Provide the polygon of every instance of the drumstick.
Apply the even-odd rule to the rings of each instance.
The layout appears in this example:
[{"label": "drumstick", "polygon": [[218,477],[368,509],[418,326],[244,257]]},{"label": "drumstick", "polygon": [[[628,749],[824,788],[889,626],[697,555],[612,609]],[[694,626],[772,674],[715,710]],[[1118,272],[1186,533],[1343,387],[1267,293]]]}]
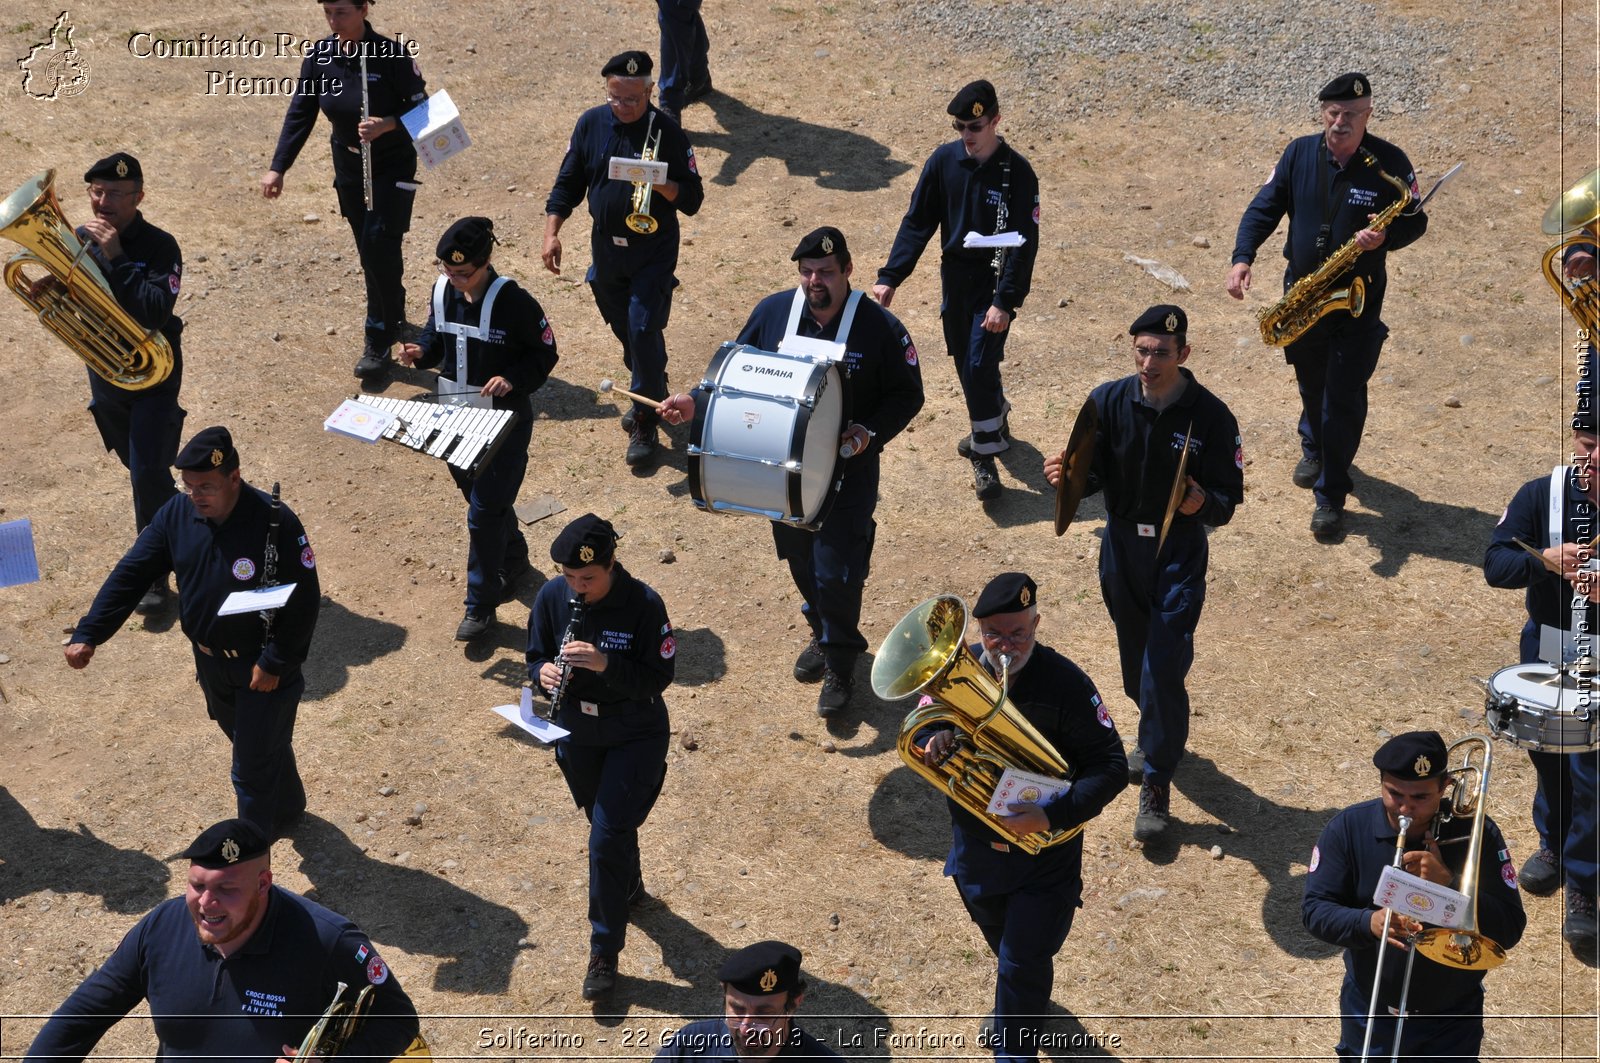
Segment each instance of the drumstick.
[{"label": "drumstick", "polygon": [[598,391],[603,394],[614,393],[657,410],[662,409],[663,401],[654,400],[615,386],[614,382],[608,378],[603,378],[600,383]]},{"label": "drumstick", "polygon": [[1548,571],[1554,574],[1562,575],[1562,568],[1545,557],[1543,553],[1517,538],[1513,538],[1512,542],[1540,561]]}]

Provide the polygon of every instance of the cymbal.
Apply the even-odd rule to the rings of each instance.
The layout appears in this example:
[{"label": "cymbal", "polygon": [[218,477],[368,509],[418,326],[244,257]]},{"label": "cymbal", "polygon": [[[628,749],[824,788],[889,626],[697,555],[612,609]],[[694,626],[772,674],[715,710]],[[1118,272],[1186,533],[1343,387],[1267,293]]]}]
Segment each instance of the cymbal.
[{"label": "cymbal", "polygon": [[1589,224],[1600,218],[1600,169],[1597,169],[1569,189],[1550,204],[1542,219],[1541,228],[1545,234],[1558,235]]},{"label": "cymbal", "polygon": [[1086,493],[1098,435],[1099,423],[1098,410],[1091,397],[1086,399],[1077,417],[1064,453],[1065,459],[1057,487],[1055,502],[1054,527],[1056,536],[1062,536],[1075,517],[1078,507]]}]

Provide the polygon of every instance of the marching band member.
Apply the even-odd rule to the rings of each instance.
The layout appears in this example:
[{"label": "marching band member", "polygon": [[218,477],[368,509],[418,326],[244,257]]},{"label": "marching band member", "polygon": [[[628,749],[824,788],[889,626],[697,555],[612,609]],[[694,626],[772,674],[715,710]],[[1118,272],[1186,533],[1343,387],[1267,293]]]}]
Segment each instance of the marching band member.
[{"label": "marching band member", "polygon": [[[563,224],[586,195],[591,216],[591,263],[586,277],[599,311],[623,347],[624,365],[631,370],[631,391],[655,400],[667,396],[667,357],[664,332],[670,313],[679,246],[679,215],[695,215],[701,206],[704,191],[691,144],[676,122],[650,103],[652,62],[646,53],[632,50],[615,56],[602,67],[607,103],[584,112],[578,120],[547,202],[542,260],[549,271],[559,274],[564,250],[559,234]],[[642,158],[648,150],[669,165],[665,182],[649,186],[651,222],[640,222],[634,207],[635,185],[608,177],[611,157]],[[624,459],[631,468],[650,464],[657,455],[657,410],[636,403],[623,425],[631,435]]]},{"label": "marching band member", "polygon": [[[958,454],[971,460],[977,497],[984,502],[1000,497],[1001,489],[995,457],[1010,448],[1009,411],[1001,383],[1001,365],[1010,324],[1029,293],[1038,244],[1040,199],[1038,180],[1029,162],[998,134],[1001,114],[995,89],[982,79],[964,86],[946,106],[960,139],[941,145],[926,162],[888,259],[871,291],[883,307],[890,307],[897,288],[907,280],[937,227],[941,243],[942,322],[947,351],[953,361],[966,401],[972,432],[957,443]],[[963,248],[967,233],[997,234],[1003,231],[1021,234],[1022,246],[1002,251]]]},{"label": "marching band member", "polygon": [[568,524],[550,546],[563,575],[541,586],[530,615],[527,655],[530,680],[553,696],[555,722],[572,733],[557,744],[555,756],[574,800],[588,817],[590,956],[582,987],[583,999],[603,1002],[612,996],[626,935],[630,905],[645,897],[637,832],[656,802],[664,782],[669,734],[668,710],[662,694],[674,679],[676,645],[664,604],[656,592],[630,574],[614,557],[618,537],[610,523],[590,513]]},{"label": "marching band member", "polygon": [[[1345,974],[1340,995],[1341,1030],[1336,1052],[1341,1059],[1361,1057],[1373,989],[1377,989],[1379,1007],[1370,1045],[1371,1058],[1388,1058],[1395,1048],[1396,1008],[1400,1001],[1406,965],[1402,951],[1391,953],[1376,986],[1386,911],[1372,903],[1382,871],[1394,861],[1401,815],[1411,818],[1401,868],[1428,881],[1466,891],[1457,879],[1467,857],[1470,817],[1455,817],[1435,835],[1432,826],[1447,788],[1447,747],[1437,731],[1416,731],[1390,738],[1371,758],[1380,775],[1380,797],[1345,808],[1323,830],[1312,853],[1302,901],[1302,923],[1316,938],[1344,949]],[[1462,970],[1418,955],[1412,975],[1398,1058],[1437,1061],[1476,1060],[1483,1033],[1484,970]],[[1526,920],[1505,840],[1492,819],[1486,819],[1476,895],[1478,930],[1508,950],[1520,940]],[[1407,935],[1423,928],[1414,919],[1395,912],[1388,943],[1400,950]]]},{"label": "marching band member", "polygon": [[[193,645],[196,673],[210,717],[233,742],[232,778],[240,819],[250,821],[269,838],[281,837],[303,814],[307,799],[294,759],[292,740],[298,705],[305,686],[302,670],[322,603],[315,557],[298,516],[240,478],[239,455],[226,428],[212,426],[196,434],[176,457],[184,491],[162,507],[106,579],[88,612],[77,625],[64,652],[70,668],[86,668],[99,647],[119,631],[145,589],[171,572],[177,573],[179,622]],[[264,620],[260,612],[218,616],[218,611],[229,594],[275,583],[296,584],[287,603]],[[275,564],[266,560],[269,546],[275,550]]]},{"label": "marching band member", "polygon": [[[869,647],[859,628],[864,586],[869,571],[876,526],[873,516],[878,496],[880,455],[889,442],[905,428],[923,405],[923,393],[916,349],[902,324],[888,311],[862,298],[849,284],[853,264],[843,233],[827,225],[804,236],[790,258],[798,263],[800,288],[768,296],[755,307],[736,342],[775,352],[788,334],[840,343],[844,349],[840,369],[845,406],[845,427],[840,440],[854,450],[843,462],[841,486],[821,529],[813,532],[776,521],[772,523],[775,545],[803,599],[802,612],[812,636],[794,664],[794,675],[799,682],[822,682],[816,709],[824,718],[842,712],[853,695],[856,658]],[[679,424],[695,416],[692,396],[674,395],[661,410],[668,424]]]},{"label": "marching band member", "polygon": [[790,945],[769,939],[740,949],[723,961],[716,974],[722,985],[724,1018],[695,1021],[675,1031],[654,1058],[672,1063],[686,1063],[691,1060],[716,1060],[731,1063],[746,1059],[840,1059],[841,1055],[798,1026],[794,1017],[808,987],[801,971],[802,952]]},{"label": "marching band member", "polygon": [[[1315,271],[1332,253],[1353,238],[1362,252],[1354,272],[1365,280],[1365,310],[1358,318],[1343,310],[1332,311],[1284,349],[1285,359],[1295,370],[1302,407],[1299,429],[1302,455],[1293,472],[1294,485],[1314,490],[1315,508],[1309,528],[1319,540],[1336,539],[1343,530],[1345,500],[1353,486],[1349,470],[1358,449],[1368,409],[1367,386],[1389,331],[1381,319],[1386,283],[1386,255],[1419,239],[1428,226],[1423,212],[1401,213],[1386,230],[1369,229],[1368,221],[1400,198],[1394,187],[1379,176],[1378,168],[1409,185],[1414,198],[1418,193],[1412,165],[1401,149],[1366,132],[1373,108],[1370,83],[1363,73],[1346,73],[1330,81],[1319,93],[1322,133],[1297,138],[1291,142],[1240,220],[1226,291],[1240,301],[1251,286],[1254,255],[1287,213],[1289,220],[1284,288]],[[1376,167],[1359,164],[1367,151],[1378,160]]]},{"label": "marching band member", "polygon": [[681,127],[681,112],[686,105],[709,94],[713,89],[708,65],[709,45],[707,31],[701,14],[702,0],[657,0],[662,72],[660,83],[660,110]]},{"label": "marching band member", "polygon": [[190,860],[185,897],[169,899],[150,912],[126,935],[107,961],[73,992],[40,1031],[24,1058],[39,1063],[79,1063],[107,1031],[141,1001],[147,999],[162,1059],[274,1059],[286,1063],[342,985],[351,987],[347,1003],[361,987],[374,987],[367,1018],[345,1044],[340,1057],[390,1060],[399,1056],[419,1033],[415,1007],[368,937],[349,920],[308,899],[272,884],[269,839],[249,821],[225,820],[206,829],[178,857]]},{"label": "marching band member", "polygon": [[[1483,562],[1486,581],[1494,587],[1524,588],[1528,617],[1518,641],[1521,662],[1538,661],[1542,626],[1573,631],[1573,598],[1587,597],[1581,636],[1592,640],[1600,627],[1600,584],[1593,567],[1600,489],[1600,476],[1595,476],[1595,456],[1600,444],[1594,405],[1581,402],[1573,422],[1574,463],[1523,484],[1498,522]],[[1597,949],[1596,893],[1600,872],[1600,753],[1529,752],[1537,777],[1531,817],[1539,838],[1539,849],[1523,863],[1519,884],[1529,892],[1543,897],[1564,886],[1565,910],[1563,936],[1577,950],[1592,955]],[[1541,550],[1544,562],[1526,552],[1517,541]],[[1551,504],[1558,484],[1562,496],[1558,507]]]},{"label": "marching band member", "polygon": [[[952,878],[968,912],[998,959],[992,1029],[983,1038],[999,1060],[1037,1059],[1043,1017],[1051,1000],[1054,957],[1064,944],[1081,903],[1083,834],[1032,855],[999,839],[991,827],[951,800],[953,838],[944,873]],[[986,585],[972,610],[981,640],[970,648],[992,675],[1000,676],[1003,656],[1010,657],[1008,700],[1074,768],[1071,788],[1048,805],[1014,802],[1004,822],[1018,835],[1071,828],[1094,818],[1127,786],[1127,763],[1114,723],[1092,681],[1076,664],[1036,639],[1040,616],[1035,582],[1022,572],[1000,573]],[[947,758],[955,738],[953,729],[934,729],[918,737],[926,763],[935,767]]]},{"label": "marching band member", "polygon": [[434,284],[430,317],[416,344],[403,344],[397,358],[407,366],[441,367],[441,394],[472,395],[517,415],[498,451],[477,477],[452,465],[451,474],[468,503],[469,556],[465,614],[454,637],[466,642],[484,636],[492,626],[496,607],[511,596],[516,579],[530,569],[527,544],[512,509],[525,474],[533,424],[531,396],[545,382],[558,359],[553,332],[537,299],[510,279],[499,275],[490,263],[495,238],[491,219],[467,216],[450,225],[436,247],[442,276]]},{"label": "marching band member", "polygon": [[[1124,692],[1140,709],[1138,741],[1128,760],[1141,789],[1133,836],[1142,842],[1156,839],[1165,830],[1170,816],[1170,783],[1185,749],[1189,727],[1189,700],[1184,681],[1194,660],[1193,638],[1204,603],[1209,552],[1206,528],[1226,525],[1243,499],[1243,451],[1237,423],[1227,406],[1183,367],[1190,353],[1184,310],[1166,304],[1150,307],[1130,326],[1136,374],[1098,386],[1092,394],[1100,426],[1090,479],[1106,492],[1107,524],[1100,551],[1099,572],[1103,598],[1117,632]],[[1163,546],[1160,536],[1186,438],[1189,451],[1184,490]],[[1060,482],[1063,455],[1047,458],[1044,469],[1051,485]]]},{"label": "marching band member", "polygon": [[[379,35],[366,20],[373,0],[318,0],[333,34],[317,42],[301,62],[300,88],[290,103],[270,166],[259,182],[263,197],[274,200],[282,193],[284,177],[308,139],[320,108],[330,122],[334,180],[340,211],[352,230],[365,280],[366,310],[363,352],[353,371],[359,379],[380,378],[388,372],[390,347],[404,338],[405,314],[402,239],[411,224],[418,156],[399,117],[427,97],[419,68],[401,41]],[[369,145],[371,164],[371,207],[367,206],[361,145]],[[362,51],[366,54],[366,92],[361,91]],[[369,117],[361,117],[364,104]]]}]

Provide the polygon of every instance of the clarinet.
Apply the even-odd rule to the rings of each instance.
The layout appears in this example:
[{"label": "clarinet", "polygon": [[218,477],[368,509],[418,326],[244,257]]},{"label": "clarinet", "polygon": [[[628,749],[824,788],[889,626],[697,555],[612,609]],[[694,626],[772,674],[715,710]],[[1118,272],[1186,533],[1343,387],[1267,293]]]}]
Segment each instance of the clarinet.
[{"label": "clarinet", "polygon": [[[999,235],[1005,232],[1008,221],[1008,209],[1010,162],[1009,156],[1002,165],[1002,184],[1000,197],[996,212],[995,235]],[[1006,255],[1006,248],[996,248],[992,261],[992,267],[995,271],[997,288],[1003,277]]]},{"label": "clarinet", "polygon": [[563,634],[555,661],[560,666],[560,675],[556,688],[550,694],[550,714],[548,718],[552,719],[563,708],[567,691],[574,669],[571,663],[566,660],[562,651],[576,636],[585,614],[586,604],[583,599],[575,595],[568,601],[569,621]]},{"label": "clarinet", "polygon": [[[262,576],[257,588],[265,588],[277,585],[278,550],[277,541],[281,518],[280,484],[276,481],[273,486],[269,522],[269,531],[263,553]],[[263,622],[263,645],[271,641],[276,609],[263,609],[259,614]]]}]

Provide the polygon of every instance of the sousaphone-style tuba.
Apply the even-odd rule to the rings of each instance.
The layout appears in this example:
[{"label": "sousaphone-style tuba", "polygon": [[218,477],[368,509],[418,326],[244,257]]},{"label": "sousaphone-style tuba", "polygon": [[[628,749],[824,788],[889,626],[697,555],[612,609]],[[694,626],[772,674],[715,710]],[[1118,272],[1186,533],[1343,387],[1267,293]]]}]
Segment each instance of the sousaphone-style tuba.
[{"label": "sousaphone-style tuba", "polygon": [[1564,258],[1569,249],[1579,245],[1600,243],[1594,231],[1594,223],[1600,219],[1600,169],[1596,169],[1551,203],[1542,219],[1541,230],[1548,235],[1571,234],[1546,252],[1541,263],[1547,281],[1560,297],[1573,318],[1592,340],[1600,330],[1600,280],[1593,276],[1568,281],[1564,276]]},{"label": "sousaphone-style tuba", "polygon": [[[170,376],[175,361],[169,342],[158,330],[145,328],[120,306],[106,278],[63,215],[53,187],[55,171],[51,169],[29,180],[0,205],[0,235],[24,247],[4,264],[3,274],[6,285],[97,375],[119,388],[135,392],[157,386]],[[42,266],[54,283],[37,286],[38,278],[29,278],[23,270],[30,265]]]},{"label": "sousaphone-style tuba", "polygon": [[[1007,767],[1065,779],[1072,773],[1069,763],[1008,700],[1005,692],[964,645],[969,608],[959,596],[942,595],[920,604],[897,624],[877,651],[871,675],[874,692],[884,700],[899,700],[919,693],[927,697],[903,719],[897,749],[905,763],[969,812],[992,827],[1000,837],[1032,854],[1077,837],[1086,825],[1019,836],[1006,829],[986,808]],[[937,768],[924,764],[916,735],[928,729],[952,728],[957,734],[952,754]]]}]

